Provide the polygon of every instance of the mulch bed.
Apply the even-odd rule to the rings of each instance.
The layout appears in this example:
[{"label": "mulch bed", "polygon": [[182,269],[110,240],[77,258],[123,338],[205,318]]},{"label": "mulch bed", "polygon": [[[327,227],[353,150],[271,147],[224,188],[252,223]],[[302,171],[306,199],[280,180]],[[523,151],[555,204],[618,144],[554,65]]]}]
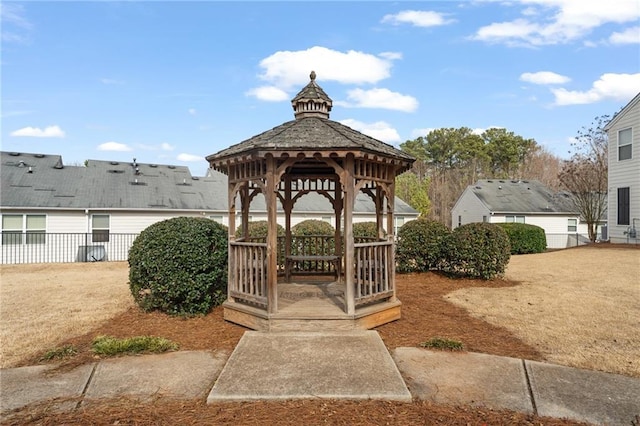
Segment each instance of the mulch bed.
[{"label": "mulch bed", "polygon": [[[17,417],[8,424],[129,425],[199,425],[203,424],[264,425],[312,425],[321,424],[344,425],[422,425],[426,424],[459,425],[576,425],[581,423],[476,407],[454,407],[422,401],[407,403],[380,401],[304,400],[208,404],[201,400],[184,401],[158,400],[151,403],[142,403],[127,399],[120,399],[92,404],[69,413],[53,413],[45,405],[27,407],[16,413]],[[388,348],[415,347],[433,337],[442,337],[462,342],[465,350],[532,360],[544,360],[543,356],[533,347],[519,340],[505,329],[497,327],[470,316],[467,311],[446,301],[443,296],[457,289],[469,287],[501,287],[518,285],[508,281],[455,280],[433,273],[397,275],[397,297],[403,302],[402,319],[376,328]],[[232,350],[247,329],[224,321],[221,307],[204,317],[188,318],[171,317],[160,313],[146,313],[134,308],[119,315],[86,335],[72,338],[61,344],[72,344],[78,348],[79,354],[65,362],[59,367],[65,369],[96,360],[90,349],[91,342],[97,335],[109,335],[122,338],[143,335],[153,335],[167,338],[178,343],[181,350]],[[36,363],[37,359],[25,360],[24,365]]]}]

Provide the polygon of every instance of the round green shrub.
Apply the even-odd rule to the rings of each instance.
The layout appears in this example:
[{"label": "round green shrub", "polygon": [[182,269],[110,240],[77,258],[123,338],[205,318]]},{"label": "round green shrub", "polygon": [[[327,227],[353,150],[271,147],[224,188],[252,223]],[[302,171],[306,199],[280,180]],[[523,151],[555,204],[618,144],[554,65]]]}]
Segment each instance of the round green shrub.
[{"label": "round green shrub", "polygon": [[[321,220],[308,219],[299,223],[292,227],[292,254],[297,255],[332,255],[335,251],[335,240],[334,242],[335,231],[334,227],[329,223]],[[314,264],[309,262],[304,262],[302,268],[312,268]]]},{"label": "round green shrub", "polygon": [[[268,221],[264,220],[260,221],[249,222],[248,224],[249,238],[266,238],[269,226],[268,225]],[[285,229],[281,225],[277,224],[277,236],[285,236]],[[236,237],[242,237],[243,233],[242,224],[236,229]]]},{"label": "round green shrub", "polygon": [[308,219],[303,221],[292,227],[292,234],[296,236],[335,236],[335,230],[333,226],[329,223],[325,221],[312,219]]},{"label": "round green shrub", "polygon": [[444,260],[441,267],[444,272],[459,276],[472,278],[491,279],[503,275],[510,258],[511,249],[507,233],[500,227],[495,224],[485,223],[469,223],[454,229],[443,245]]},{"label": "round green shrub", "polygon": [[355,239],[371,239],[378,240],[378,234],[377,223],[373,221],[369,221],[367,222],[359,222],[353,223],[353,235]]},{"label": "round green shrub", "polygon": [[544,229],[535,225],[519,223],[499,223],[498,226],[505,230],[509,238],[511,247],[511,254],[520,254],[541,253],[545,251],[547,247],[546,235]]},{"label": "round green shrub", "polygon": [[434,220],[424,219],[417,219],[405,223],[398,231],[395,259],[396,257],[396,268],[398,272],[425,272],[433,269],[437,269],[442,257],[442,245],[451,231],[443,224]]},{"label": "round green shrub", "polygon": [[130,289],[137,304],[146,311],[157,310],[174,315],[186,315],[205,314],[226,299],[228,251],[228,231],[225,226],[207,218],[189,217],[178,217],[156,223],[143,230],[133,243],[128,256]]}]

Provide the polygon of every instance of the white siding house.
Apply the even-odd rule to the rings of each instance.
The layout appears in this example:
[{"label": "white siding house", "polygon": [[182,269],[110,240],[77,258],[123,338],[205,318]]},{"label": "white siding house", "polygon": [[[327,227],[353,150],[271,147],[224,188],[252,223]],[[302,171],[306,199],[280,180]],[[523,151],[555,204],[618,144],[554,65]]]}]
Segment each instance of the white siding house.
[{"label": "white siding house", "polygon": [[[1,181],[0,210],[2,235],[0,264],[20,263],[71,262],[91,260],[127,260],[129,247],[136,235],[153,223],[179,216],[207,217],[228,226],[227,176],[211,170],[206,177],[193,177],[187,167],[166,165],[89,160],[85,166],[65,166],[60,155],[53,155],[0,152],[1,163],[0,172]],[[306,219],[326,220],[335,226],[334,210],[323,196],[316,194],[306,194],[296,204],[291,217],[292,226]],[[353,217],[354,222],[375,221],[375,205],[367,195],[359,194],[356,199]],[[419,213],[397,197],[395,203],[396,221],[403,222],[417,218]],[[253,221],[267,220],[264,197],[259,195],[252,202]],[[278,218],[278,222],[284,226],[284,216]]]},{"label": "white siding house", "polygon": [[613,243],[627,243],[636,244],[640,243],[640,92],[605,126],[608,137],[608,220],[609,240]]},{"label": "white siding house", "polygon": [[470,223],[479,222],[497,223],[514,222],[525,223],[538,226],[544,229],[547,239],[547,248],[564,248],[581,244],[585,242],[586,224],[580,222],[580,215],[573,206],[567,193],[555,193],[537,181],[517,180],[519,181],[490,179],[479,181],[475,184],[467,187],[457,201],[452,210],[452,228]]}]

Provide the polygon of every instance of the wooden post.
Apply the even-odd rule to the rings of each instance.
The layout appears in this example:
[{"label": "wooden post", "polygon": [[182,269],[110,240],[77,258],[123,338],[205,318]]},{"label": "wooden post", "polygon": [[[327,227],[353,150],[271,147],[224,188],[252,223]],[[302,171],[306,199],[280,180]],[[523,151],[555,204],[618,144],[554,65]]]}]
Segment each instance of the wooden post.
[{"label": "wooden post", "polygon": [[[342,224],[341,219],[343,207],[342,190],[342,186],[339,180],[334,180],[334,201],[333,203],[335,219],[335,234],[334,238],[335,244],[335,248],[334,255],[338,256],[341,258],[340,262],[344,262],[342,248],[343,247],[341,230]],[[338,276],[338,281],[341,281],[341,275]]]},{"label": "wooden post", "polygon": [[394,220],[395,196],[395,180],[388,185],[387,202],[387,226],[389,230],[388,237],[393,243],[392,247],[388,256],[387,257],[388,261],[387,268],[389,272],[389,284],[393,290],[393,294],[389,301],[393,301],[397,300],[396,294],[395,277],[395,243]]},{"label": "wooden post", "polygon": [[267,242],[267,311],[270,315],[276,313],[278,309],[277,304],[278,299],[277,296],[277,196],[276,192],[277,188],[276,181],[276,159],[271,155],[267,155],[266,158],[267,171],[266,176],[266,189],[265,198],[267,210],[268,227]]},{"label": "wooden post", "polygon": [[354,257],[355,253],[353,233],[353,212],[355,197],[354,158],[353,154],[347,154],[344,167],[344,173],[341,179],[344,186],[344,214],[345,218],[344,229],[344,239],[345,245],[344,249],[345,263],[345,290],[346,310],[348,315],[355,315]]},{"label": "wooden post", "polygon": [[233,250],[231,244],[235,239],[235,184],[231,182],[231,178],[230,177],[233,169],[230,169],[228,179],[228,257],[228,300],[234,303],[235,299],[231,297],[231,291],[235,289],[234,282],[235,284],[235,261],[233,255]]}]

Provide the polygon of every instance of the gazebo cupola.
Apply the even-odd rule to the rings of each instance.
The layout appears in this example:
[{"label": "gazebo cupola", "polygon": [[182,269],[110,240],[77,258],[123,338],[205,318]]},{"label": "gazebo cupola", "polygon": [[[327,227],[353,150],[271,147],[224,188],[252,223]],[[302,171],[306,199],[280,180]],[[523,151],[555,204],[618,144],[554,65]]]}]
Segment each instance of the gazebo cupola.
[{"label": "gazebo cupola", "polygon": [[310,76],[310,82],[291,100],[295,118],[300,119],[308,117],[329,118],[329,113],[332,108],[332,100],[315,81],[316,77],[315,71],[311,71]]}]

